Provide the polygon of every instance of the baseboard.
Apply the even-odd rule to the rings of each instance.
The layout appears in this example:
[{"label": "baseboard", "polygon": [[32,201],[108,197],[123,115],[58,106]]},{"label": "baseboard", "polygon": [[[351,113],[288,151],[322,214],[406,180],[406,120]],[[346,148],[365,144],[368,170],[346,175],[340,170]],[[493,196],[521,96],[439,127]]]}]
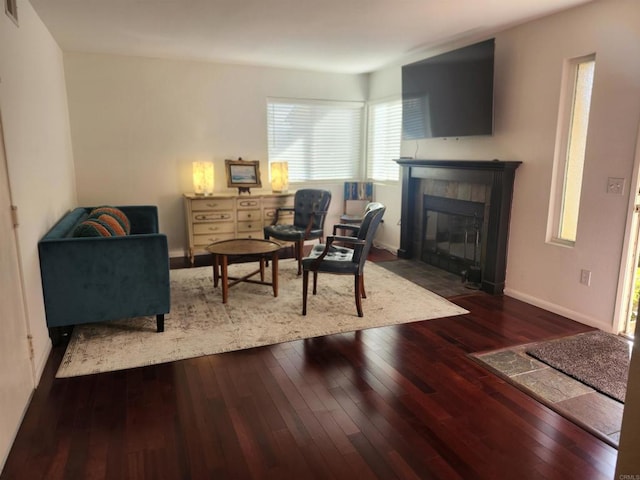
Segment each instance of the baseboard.
[{"label": "baseboard", "polygon": [[561,306],[509,288],[505,288],[504,295],[508,296],[565,317],[585,325],[596,328],[609,333],[614,333],[612,324],[603,322],[599,319],[587,316]]},{"label": "baseboard", "polygon": [[397,255],[398,247],[379,242],[374,241],[372,245],[376,248],[385,250],[395,255]]}]

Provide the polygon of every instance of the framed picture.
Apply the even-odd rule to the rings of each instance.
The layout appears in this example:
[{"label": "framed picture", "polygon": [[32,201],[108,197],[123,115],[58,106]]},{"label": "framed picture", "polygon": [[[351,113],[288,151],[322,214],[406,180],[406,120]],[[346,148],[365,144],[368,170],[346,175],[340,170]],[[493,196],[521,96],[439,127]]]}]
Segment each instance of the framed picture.
[{"label": "framed picture", "polygon": [[225,160],[225,166],[227,182],[227,187],[237,187],[240,193],[245,192],[250,193],[250,187],[261,188],[261,181],[259,165],[259,161],[245,161],[240,158],[237,160]]}]

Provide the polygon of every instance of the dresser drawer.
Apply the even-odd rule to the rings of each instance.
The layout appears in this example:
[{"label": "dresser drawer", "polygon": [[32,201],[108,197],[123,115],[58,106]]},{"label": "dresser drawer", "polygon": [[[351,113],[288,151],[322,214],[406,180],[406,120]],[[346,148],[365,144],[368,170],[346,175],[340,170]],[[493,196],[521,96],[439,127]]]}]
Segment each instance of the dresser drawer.
[{"label": "dresser drawer", "polygon": [[238,236],[235,238],[247,238],[260,239],[264,239],[264,234],[262,230],[258,231],[238,232]]},{"label": "dresser drawer", "polygon": [[236,203],[237,209],[258,209],[261,207],[261,203],[260,198],[237,198]]},{"label": "dresser drawer", "polygon": [[231,211],[199,212],[192,212],[192,221],[195,223],[209,222],[213,222],[228,221],[233,222],[234,217],[232,209]]},{"label": "dresser drawer", "polygon": [[234,204],[234,199],[222,199],[212,198],[210,199],[197,199],[191,201],[191,207],[192,211],[198,211],[221,210],[233,210]]},{"label": "dresser drawer", "polygon": [[263,206],[266,210],[268,208],[285,207],[293,207],[294,203],[294,198],[292,194],[288,196],[274,197],[267,197],[263,198]]},{"label": "dresser drawer", "polygon": [[253,231],[262,231],[263,226],[261,220],[257,219],[259,220],[252,221],[237,222],[237,232],[242,233]]},{"label": "dresser drawer", "polygon": [[[284,224],[289,224],[293,223],[294,212],[290,211],[281,211],[278,218],[279,219],[279,223]],[[265,225],[270,225],[275,217],[276,208],[271,209],[265,209],[264,213],[265,217]]]},{"label": "dresser drawer", "polygon": [[223,240],[227,240],[232,239],[235,237],[234,233],[221,233],[217,234],[215,233],[210,235],[194,235],[194,246],[199,249],[202,249],[212,243]]},{"label": "dresser drawer", "polygon": [[195,235],[209,235],[223,233],[234,233],[234,222],[219,222],[217,223],[198,223],[194,224],[193,229]]},{"label": "dresser drawer", "polygon": [[237,221],[252,221],[261,220],[262,215],[260,210],[237,210]]}]

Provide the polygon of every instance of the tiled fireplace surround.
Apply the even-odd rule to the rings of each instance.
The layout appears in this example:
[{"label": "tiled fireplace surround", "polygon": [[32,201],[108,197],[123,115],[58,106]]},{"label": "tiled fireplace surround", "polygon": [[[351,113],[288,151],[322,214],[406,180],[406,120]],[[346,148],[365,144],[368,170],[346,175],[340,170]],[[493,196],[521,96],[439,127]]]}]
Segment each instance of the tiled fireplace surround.
[{"label": "tiled fireplace surround", "polygon": [[[481,275],[480,288],[488,293],[499,294],[503,293],[506,270],[506,260],[511,204],[516,170],[522,162],[510,161],[477,161],[401,159],[397,161],[402,168],[402,199],[400,248],[397,255],[401,258],[423,260],[423,249],[425,241],[425,210],[436,211],[448,211],[478,219],[480,235],[480,247],[479,264]],[[447,268],[448,259],[428,255],[429,263],[438,264]],[[451,264],[454,272],[459,266],[454,259]]]}]

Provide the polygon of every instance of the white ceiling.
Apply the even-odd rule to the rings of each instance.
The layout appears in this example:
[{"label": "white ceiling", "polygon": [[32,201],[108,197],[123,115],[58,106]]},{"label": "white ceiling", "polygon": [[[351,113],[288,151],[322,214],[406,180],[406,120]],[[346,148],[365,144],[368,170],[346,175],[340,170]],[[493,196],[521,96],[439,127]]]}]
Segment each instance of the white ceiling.
[{"label": "white ceiling", "polygon": [[238,0],[30,0],[34,8],[64,51],[109,53],[139,56],[204,60],[218,62],[353,73],[369,72],[393,63],[412,52],[437,46],[449,41],[491,34],[504,28],[592,0]]}]

